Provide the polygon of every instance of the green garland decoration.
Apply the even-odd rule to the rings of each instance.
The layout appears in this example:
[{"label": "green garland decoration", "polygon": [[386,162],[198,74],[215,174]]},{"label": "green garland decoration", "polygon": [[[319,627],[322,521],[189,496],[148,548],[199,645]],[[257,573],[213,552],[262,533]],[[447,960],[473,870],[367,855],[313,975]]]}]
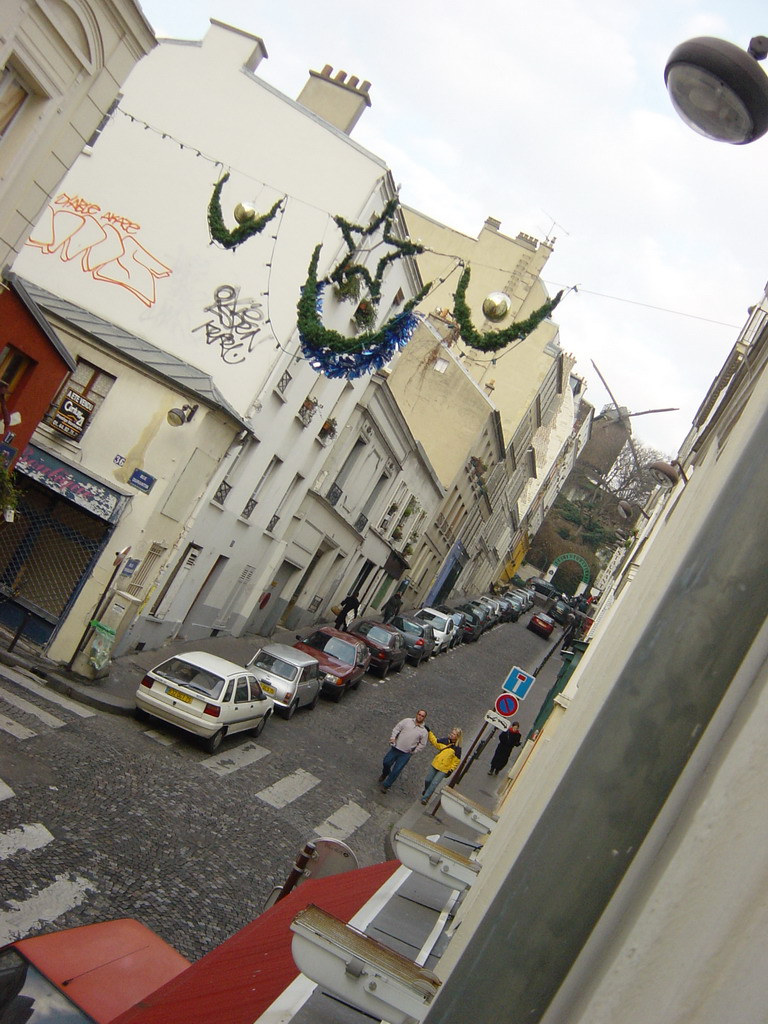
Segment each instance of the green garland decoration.
[{"label": "green garland decoration", "polygon": [[[359,297],[360,291],[359,281],[356,294],[351,284],[354,279],[359,278],[365,282],[372,303],[377,306],[381,298],[381,290],[385,269],[392,263],[406,256],[415,256],[425,252],[425,246],[397,238],[392,233],[392,227],[399,204],[398,198],[392,198],[385,206],[381,213],[373,217],[367,226],[352,224],[340,215],[334,217],[334,221],[341,231],[349,253],[329,275],[325,282],[334,284],[342,300]],[[361,239],[372,236],[383,225],[383,241],[393,247],[393,251],[386,254],[378,261],[375,273],[373,277],[365,266],[353,262],[352,258],[359,245],[354,236],[359,235]]]},{"label": "green garland decoration", "polygon": [[[315,248],[308,270],[307,280],[302,288],[297,308],[297,325],[302,341],[314,349],[328,349],[337,353],[357,353],[379,347],[385,342],[390,323],[386,322],[377,331],[367,331],[354,337],[347,337],[324,326],[317,309],[318,287],[317,269],[322,245]],[[430,285],[426,285],[415,297],[408,301],[398,313],[398,317],[411,311],[428,293]]]},{"label": "green garland decoration", "polygon": [[266,225],[273,219],[283,202],[283,198],[279,199],[273,206],[269,212],[259,217],[252,218],[230,231],[224,221],[221,206],[221,193],[224,185],[228,180],[230,176],[228,171],[216,184],[208,208],[208,225],[212,240],[216,242],[226,249],[234,249],[248,239],[261,232]]},{"label": "green garland decoration", "polygon": [[495,352],[515,341],[525,339],[545,319],[549,316],[559,303],[564,293],[563,289],[553,298],[536,310],[525,320],[513,323],[501,330],[482,333],[478,332],[472,323],[471,312],[466,301],[466,294],[470,278],[470,268],[466,266],[462,274],[454,296],[454,306],[453,315],[459,327],[461,339],[470,347],[485,352]]}]

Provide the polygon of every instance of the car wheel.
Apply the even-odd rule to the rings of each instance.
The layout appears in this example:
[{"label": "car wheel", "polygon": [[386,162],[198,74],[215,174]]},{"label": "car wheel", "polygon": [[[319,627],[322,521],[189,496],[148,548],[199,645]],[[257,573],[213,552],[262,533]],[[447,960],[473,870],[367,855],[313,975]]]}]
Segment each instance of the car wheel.
[{"label": "car wheel", "polygon": [[380,677],[382,680],[385,679],[388,674],[390,667],[391,667],[389,662],[385,664],[380,668]]},{"label": "car wheel", "polygon": [[206,751],[212,754],[216,752],[220,747],[226,731],[225,727],[222,727],[214,734],[209,738],[204,741],[203,745]]},{"label": "car wheel", "polygon": [[287,720],[290,720],[295,714],[298,708],[298,697],[296,697],[292,703],[286,708],[281,711],[281,715]]},{"label": "car wheel", "polygon": [[397,667],[393,669],[396,673],[400,673],[401,672],[403,668],[405,663],[405,659],[402,660],[402,661],[398,663]]},{"label": "car wheel", "polygon": [[270,712],[267,712],[260,720],[257,725],[253,728],[252,733],[253,737],[258,737],[262,732],[270,715]]},{"label": "car wheel", "polygon": [[307,705],[310,710],[314,709],[319,701],[320,691],[319,687],[316,693],[311,702]]},{"label": "car wheel", "polygon": [[151,716],[145,711],[137,706],[134,709],[134,717],[140,722],[145,723],[149,721]]},{"label": "car wheel", "polygon": [[335,702],[338,703],[341,699],[346,691],[346,686],[337,686],[334,690],[330,695],[331,699]]}]

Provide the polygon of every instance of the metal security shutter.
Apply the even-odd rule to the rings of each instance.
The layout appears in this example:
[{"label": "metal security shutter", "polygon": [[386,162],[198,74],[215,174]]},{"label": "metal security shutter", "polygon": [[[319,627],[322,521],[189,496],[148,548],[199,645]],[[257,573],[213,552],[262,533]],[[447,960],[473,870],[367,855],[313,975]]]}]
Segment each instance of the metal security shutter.
[{"label": "metal security shutter", "polygon": [[0,622],[15,629],[27,613],[32,614],[24,633],[38,643],[45,643],[57,625],[112,529],[110,524],[93,516],[49,490],[29,481],[21,484],[22,496],[14,522],[0,524],[0,593],[5,599],[0,606]]}]

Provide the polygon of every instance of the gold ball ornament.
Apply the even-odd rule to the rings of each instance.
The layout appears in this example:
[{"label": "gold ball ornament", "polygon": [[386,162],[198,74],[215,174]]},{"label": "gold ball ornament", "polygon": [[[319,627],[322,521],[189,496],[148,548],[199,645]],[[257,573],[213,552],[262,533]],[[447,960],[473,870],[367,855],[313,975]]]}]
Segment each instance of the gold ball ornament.
[{"label": "gold ball ornament", "polygon": [[238,202],[234,210],[234,216],[239,225],[254,219],[256,215],[256,211],[252,206]]},{"label": "gold ball ornament", "polygon": [[483,313],[487,319],[496,322],[501,321],[510,312],[511,304],[509,296],[502,292],[491,292],[483,302],[482,307]]}]

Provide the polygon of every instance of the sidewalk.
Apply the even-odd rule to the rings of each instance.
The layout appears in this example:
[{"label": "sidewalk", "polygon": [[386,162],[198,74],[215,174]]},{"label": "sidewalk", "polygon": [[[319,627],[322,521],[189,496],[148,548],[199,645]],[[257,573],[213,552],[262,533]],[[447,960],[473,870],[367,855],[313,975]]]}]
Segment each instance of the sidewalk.
[{"label": "sidewalk", "polygon": [[114,659],[106,676],[96,679],[88,679],[67,670],[65,666],[54,663],[27,648],[17,647],[12,653],[0,647],[0,664],[23,668],[41,677],[49,687],[85,704],[113,714],[132,715],[135,707],[134,695],[141,679],[147,670],[177,653],[195,650],[205,651],[243,665],[251,658],[258,647],[267,642],[293,644],[296,636],[294,631],[278,630],[269,638],[253,634],[239,637],[221,636],[190,640],[169,641],[158,648],[129,652]]}]

